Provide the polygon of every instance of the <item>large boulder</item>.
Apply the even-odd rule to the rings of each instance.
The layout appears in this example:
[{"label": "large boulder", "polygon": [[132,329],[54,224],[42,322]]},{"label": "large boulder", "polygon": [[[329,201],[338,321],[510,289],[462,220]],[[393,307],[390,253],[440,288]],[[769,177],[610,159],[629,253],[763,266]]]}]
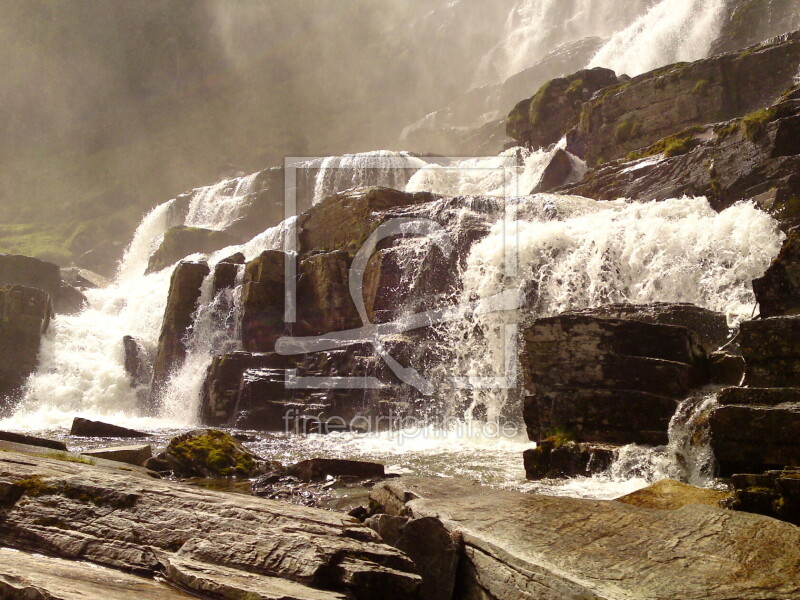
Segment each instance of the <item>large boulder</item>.
[{"label": "large boulder", "polygon": [[225,232],[194,227],[179,226],[169,228],[165,233],[160,246],[149,259],[146,273],[159,271],[194,253],[208,254],[236,243],[237,239]]},{"label": "large boulder", "polygon": [[614,86],[608,87],[583,106],[577,127],[569,133],[567,150],[584,159],[591,167],[626,156],[629,152],[646,147],[665,137],[690,127],[739,117],[772,104],[785,90],[793,85],[800,59],[800,32],[795,32],[742,52],[717,56],[690,63],[680,63],[654,70]]},{"label": "large boulder", "polygon": [[149,434],[121,426],[91,420],[79,417],[74,417],[69,435],[81,437],[99,437],[122,438],[139,438],[148,437]]},{"label": "large boulder", "polygon": [[27,287],[40,289],[47,293],[54,306],[58,301],[62,284],[60,269],[58,265],[35,258],[21,255],[0,254],[0,286],[4,285],[17,284]]},{"label": "large boulder", "polygon": [[143,466],[152,456],[152,446],[148,444],[142,445],[106,447],[82,451],[82,455],[139,466]]},{"label": "large boulder", "polygon": [[[2,455],[0,543],[10,548],[68,559],[166,581],[197,596],[219,598],[287,598],[307,600],[367,600],[378,597],[388,600],[414,598],[421,581],[410,558],[380,541],[377,534],[347,515],[239,494],[224,493],[152,478],[133,467],[129,470],[9,452]],[[136,597],[136,591],[126,591],[125,598]],[[109,570],[97,571],[110,579]],[[167,593],[151,597],[171,598]],[[98,597],[94,590],[85,597]]]},{"label": "large boulder", "polygon": [[170,373],[181,365],[186,356],[185,337],[191,325],[201,294],[201,285],[210,272],[208,264],[204,262],[180,262],[172,273],[166,306],[153,367],[153,376],[151,394],[151,403],[155,401]]},{"label": "large boulder", "polygon": [[350,258],[344,250],[329,252],[313,253],[303,257],[299,264],[297,321],[298,325],[295,331],[308,335],[318,335],[355,328],[361,325],[349,287],[349,276]]},{"label": "large boulder", "polygon": [[795,0],[730,0],[723,15],[722,24],[718,37],[711,45],[710,55],[721,54],[746,48],[768,39],[800,28],[800,15]]},{"label": "large boulder", "polygon": [[0,398],[7,398],[16,394],[29,376],[37,367],[41,339],[48,328],[53,311],[51,299],[47,292],[40,289],[16,285],[0,286]]},{"label": "large boulder", "polygon": [[559,600],[641,598],[665,600],[696,598],[706,600],[800,598],[796,575],[800,568],[800,528],[773,519],[699,504],[688,504],[677,510],[659,510],[628,505],[619,502],[557,497],[486,488],[469,481],[447,478],[399,478],[378,484],[371,493],[372,506],[390,515],[416,519],[428,517],[439,519],[450,535],[463,539],[456,586],[463,598],[490,598],[500,600]]},{"label": "large boulder", "polygon": [[540,88],[534,96],[518,103],[509,114],[506,121],[506,133],[519,143],[533,148],[545,148],[557,142],[569,131],[578,125],[583,105],[599,90],[618,84],[619,80],[613,70],[602,68],[593,68],[579,71],[571,75],[550,80]]},{"label": "large boulder", "polygon": [[557,432],[567,432],[574,441],[590,441],[617,444],[633,443],[666,444],[668,424],[679,402],[694,388],[707,382],[707,356],[696,334],[686,327],[607,317],[584,312],[540,319],[522,332],[526,347],[521,362],[532,393],[524,399],[524,416],[530,440],[543,440]]}]

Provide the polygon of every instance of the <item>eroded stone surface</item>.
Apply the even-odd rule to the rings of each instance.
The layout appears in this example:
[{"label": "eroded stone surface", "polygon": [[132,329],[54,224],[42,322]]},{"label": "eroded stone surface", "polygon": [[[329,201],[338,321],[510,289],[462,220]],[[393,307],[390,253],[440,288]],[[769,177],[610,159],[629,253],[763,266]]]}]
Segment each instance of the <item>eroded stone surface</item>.
[{"label": "eroded stone surface", "polygon": [[417,518],[431,516],[439,518],[449,530],[463,537],[465,558],[458,587],[463,597],[474,598],[556,600],[646,598],[653,600],[758,600],[800,598],[800,528],[773,519],[694,504],[670,511],[640,508],[616,502],[551,497],[485,488],[467,481],[448,479],[402,478],[377,485],[371,497],[390,514]]}]

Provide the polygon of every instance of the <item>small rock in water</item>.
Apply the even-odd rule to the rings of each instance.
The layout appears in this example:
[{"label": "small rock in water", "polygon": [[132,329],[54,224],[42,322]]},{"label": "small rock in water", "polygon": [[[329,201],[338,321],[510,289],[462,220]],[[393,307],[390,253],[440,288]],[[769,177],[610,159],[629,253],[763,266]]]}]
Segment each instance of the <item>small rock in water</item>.
[{"label": "small rock in water", "polygon": [[67,447],[63,442],[17,433],[4,431],[0,431],[0,441],[3,441],[40,447],[61,451],[67,451]]},{"label": "small rock in water", "polygon": [[120,426],[105,423],[77,417],[74,418],[70,434],[74,436],[85,437],[107,437],[130,438],[138,438],[149,437],[149,434]]},{"label": "small rock in water", "polygon": [[324,479],[329,476],[336,477],[354,477],[362,479],[367,479],[386,476],[384,466],[378,463],[348,460],[315,458],[297,463],[289,467],[289,473],[306,482],[315,480]]},{"label": "small rock in water", "polygon": [[175,475],[179,477],[250,477],[264,472],[266,466],[263,460],[249,451],[231,436],[223,431],[210,429],[190,431],[172,439],[167,447],[164,459],[170,466]]},{"label": "small rock in water", "polygon": [[133,446],[121,446],[95,449],[82,452],[83,455],[140,466],[144,466],[146,462],[152,457],[152,447],[149,445],[135,445]]}]

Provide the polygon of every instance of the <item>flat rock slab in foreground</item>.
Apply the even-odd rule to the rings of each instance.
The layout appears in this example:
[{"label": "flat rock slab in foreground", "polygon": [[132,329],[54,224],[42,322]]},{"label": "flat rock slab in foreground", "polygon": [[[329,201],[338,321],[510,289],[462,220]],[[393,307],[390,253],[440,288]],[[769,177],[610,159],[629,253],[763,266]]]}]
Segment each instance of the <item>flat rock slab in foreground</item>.
[{"label": "flat rock slab in foreground", "polygon": [[[99,466],[10,451],[0,453],[0,545],[24,551],[89,562],[146,577],[160,576],[206,598],[240,600],[244,598],[297,600],[346,598],[387,600],[413,597],[420,581],[408,556],[380,542],[376,533],[346,515],[245,496],[212,491],[178,483],[153,479],[135,468]],[[76,571],[85,568],[85,563],[76,563]]]},{"label": "flat rock slab in foreground", "polygon": [[465,561],[458,587],[464,597],[503,600],[535,599],[539,600],[638,599],[659,600],[755,600],[800,598],[800,528],[770,518],[694,504],[672,511],[640,508],[616,502],[551,497],[485,488],[469,482],[451,479],[402,478],[384,482],[375,488],[371,497],[390,514],[440,518],[451,532],[463,536]]}]

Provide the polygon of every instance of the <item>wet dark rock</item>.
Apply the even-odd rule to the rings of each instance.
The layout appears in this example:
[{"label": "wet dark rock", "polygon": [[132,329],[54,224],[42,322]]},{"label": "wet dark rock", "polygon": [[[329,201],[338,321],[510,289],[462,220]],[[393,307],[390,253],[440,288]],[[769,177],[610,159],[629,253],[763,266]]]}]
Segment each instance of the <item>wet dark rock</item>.
[{"label": "wet dark rock", "polygon": [[720,503],[731,496],[728,492],[696,487],[679,481],[665,479],[652,484],[640,490],[616,499],[617,502],[639,507],[663,510],[678,510],[690,504],[700,504],[715,507],[720,507]]},{"label": "wet dark rock", "polygon": [[171,464],[166,458],[166,452],[162,452],[146,460],[143,466],[149,470],[159,473],[166,473],[171,471]]},{"label": "wet dark rock", "polygon": [[174,474],[179,477],[251,477],[264,470],[264,461],[249,451],[240,443],[228,434],[218,430],[209,429],[190,431],[172,439],[166,449],[164,459],[169,463]]},{"label": "wet dark rock", "polygon": [[451,534],[438,517],[424,517],[415,519],[379,514],[370,518],[366,524],[378,533],[383,541],[407,554],[417,566],[422,579],[420,597],[425,600],[450,600],[454,593],[459,557],[462,551],[462,541],[458,535]]},{"label": "wet dark rock", "polygon": [[44,553],[149,577],[158,577],[201,596],[235,598],[287,598],[327,600],[385,598],[389,600],[414,597],[420,580],[410,559],[396,549],[381,543],[376,533],[343,514],[238,494],[234,495],[152,478],[145,473],[12,453],[3,453],[0,481],[4,503],[0,534],[3,545],[27,552]]},{"label": "wet dark rock", "polygon": [[740,385],[744,376],[745,364],[742,356],[725,351],[718,351],[710,354],[709,361],[710,383],[721,385]]},{"label": "wet dark rock", "polygon": [[152,376],[152,366],[147,352],[140,342],[132,336],[127,335],[123,337],[124,367],[126,372],[130,376],[132,384],[135,386],[147,385],[151,380]]},{"label": "wet dark rock", "polygon": [[666,443],[668,424],[679,402],[694,388],[708,381],[707,357],[697,335],[686,327],[606,317],[601,310],[598,317],[586,311],[537,320],[523,332],[526,348],[521,362],[533,393],[524,399],[524,416],[530,440],[543,440],[559,431],[566,433],[574,441],[590,441],[614,444],[641,443],[658,445]]},{"label": "wet dark rock", "polygon": [[578,443],[571,441],[564,442],[551,438],[538,442],[536,448],[527,450],[523,454],[524,467],[527,479],[533,480],[582,476],[588,477],[606,471],[611,465],[616,455],[617,447],[608,445],[588,443]]},{"label": "wet dark rock", "polygon": [[751,387],[781,388],[786,387],[800,387],[800,333],[800,316],[796,317],[775,317],[743,322],[740,328],[740,348],[745,361],[745,372],[744,385]]},{"label": "wet dark rock", "polygon": [[267,250],[246,265],[242,297],[241,333],[244,349],[250,352],[274,352],[275,341],[287,332],[284,312],[285,302],[285,271],[287,255],[279,251]]},{"label": "wet dark rock", "polygon": [[362,479],[381,477],[385,475],[384,466],[378,463],[350,460],[314,458],[297,463],[288,468],[288,472],[303,481],[310,481],[324,479],[328,477],[352,477]]},{"label": "wet dark rock", "polygon": [[70,435],[82,437],[97,437],[120,438],[138,438],[149,437],[149,434],[131,429],[111,424],[76,417],[73,421],[70,432]]},{"label": "wet dark rock", "polygon": [[40,289],[47,293],[54,305],[58,302],[61,286],[61,278],[60,269],[58,265],[35,258],[21,255],[0,254],[0,286],[16,284],[26,287]]},{"label": "wet dark rock", "polygon": [[20,285],[0,285],[0,398],[13,396],[17,394],[28,377],[37,367],[41,338],[48,329],[53,310],[50,297],[46,291]]},{"label": "wet dark rock", "polygon": [[800,314],[800,229],[794,228],[789,232],[780,252],[763,276],[753,281],[753,287],[762,317],[768,317]]},{"label": "wet dark rock", "polygon": [[737,53],[716,56],[691,63],[678,63],[643,74],[616,86],[608,87],[583,106],[578,126],[568,134],[567,150],[585,160],[590,167],[623,157],[632,151],[647,147],[661,139],[690,127],[732,119],[769,106],[788,88],[793,85],[800,59],[800,31],[773,40],[769,43]]},{"label": "wet dark rock", "polygon": [[734,474],[731,479],[734,490],[733,497],[724,504],[728,507],[735,510],[765,515],[786,521],[800,526],[800,468],[795,466],[778,470],[768,471],[762,474]]},{"label": "wet dark rock", "polygon": [[87,299],[83,293],[70,285],[62,284],[59,291],[58,300],[55,304],[54,308],[56,313],[61,314],[70,315],[78,313],[85,308],[88,303]]},{"label": "wet dark rock", "polygon": [[150,403],[154,403],[171,371],[182,364],[186,354],[185,337],[189,329],[201,295],[201,285],[210,271],[208,264],[204,262],[180,262],[172,273],[168,297],[153,368],[153,378]]},{"label": "wet dark rock", "polygon": [[540,180],[531,193],[541,193],[548,192],[564,185],[570,180],[574,172],[573,158],[563,149],[558,149],[554,153],[547,167],[545,167]]},{"label": "wet dark rock", "polygon": [[[764,597],[800,597],[795,575],[800,565],[800,528],[776,520],[699,504],[688,504],[677,510],[654,510],[615,502],[556,497],[486,488],[471,482],[449,478],[404,478],[389,480],[374,487],[371,497],[374,506],[392,516],[416,519],[428,517],[439,518],[449,533],[464,539],[456,585],[458,597],[509,600],[552,598],[561,599],[640,597],[661,600],[692,597],[713,600],[740,598]],[[731,569],[720,569],[720,563],[731,565]]]},{"label": "wet dark rock", "polygon": [[711,45],[710,55],[721,54],[738,50],[760,43],[768,39],[800,28],[800,14],[797,10],[797,3],[793,0],[731,0],[723,14],[723,18],[719,36]]},{"label": "wet dark rock", "polygon": [[534,96],[520,102],[511,110],[506,121],[506,133],[519,143],[535,149],[544,148],[556,143],[569,131],[578,125],[583,106],[599,90],[618,84],[619,80],[613,70],[602,68],[580,70],[571,75],[551,80],[542,86]]},{"label": "wet dark rock", "polygon": [[12,432],[0,431],[0,441],[12,442],[14,443],[46,448],[59,451],[67,451],[67,447],[62,441],[47,439],[29,435]]},{"label": "wet dark rock", "polygon": [[125,463],[143,467],[147,461],[152,457],[152,446],[148,445],[136,445],[134,446],[119,446],[95,449],[83,451],[81,454],[86,456]]},{"label": "wet dark rock", "polygon": [[150,258],[146,273],[159,271],[194,253],[208,254],[234,244],[238,241],[225,232],[193,227],[180,226],[171,228],[167,230],[160,246]]},{"label": "wet dark rock", "polygon": [[241,268],[241,264],[220,262],[214,268],[212,287],[212,294],[215,296],[225,289],[231,289],[235,287],[236,281]]}]

